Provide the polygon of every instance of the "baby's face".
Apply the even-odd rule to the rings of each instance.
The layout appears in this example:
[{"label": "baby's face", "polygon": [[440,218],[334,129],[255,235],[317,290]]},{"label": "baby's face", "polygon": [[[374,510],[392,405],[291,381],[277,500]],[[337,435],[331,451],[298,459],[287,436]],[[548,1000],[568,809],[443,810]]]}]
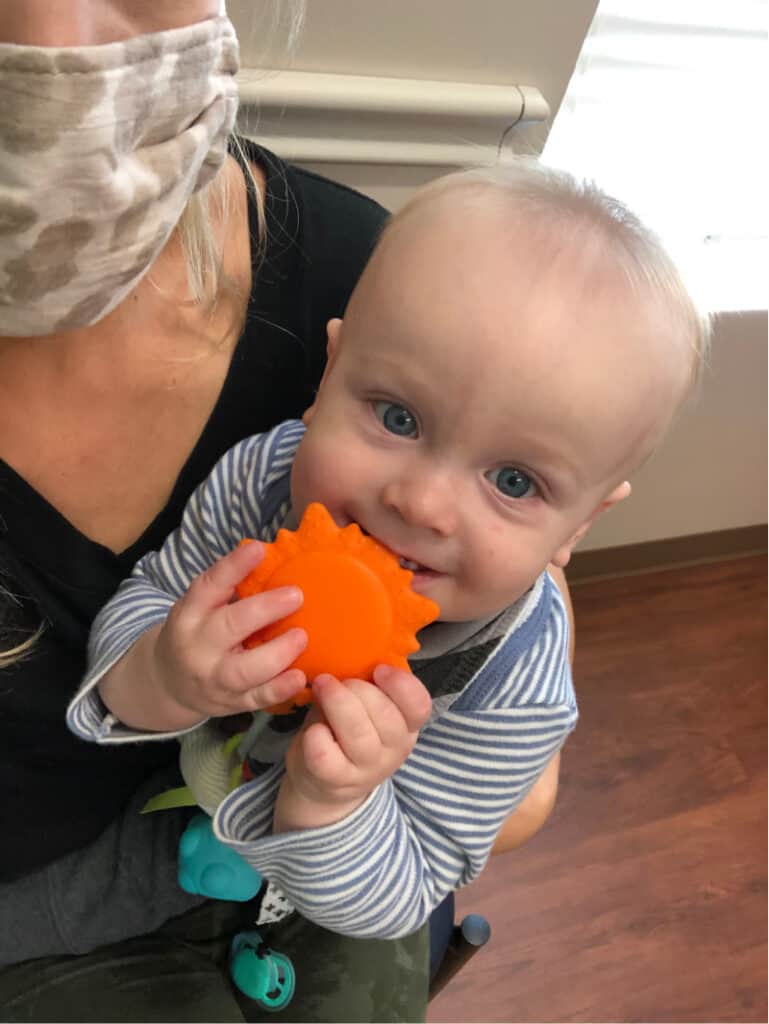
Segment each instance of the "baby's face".
[{"label": "baby's face", "polygon": [[623,479],[629,457],[655,428],[670,372],[660,372],[648,328],[610,295],[587,294],[566,270],[537,260],[522,240],[504,238],[478,215],[469,221],[443,219],[426,229],[406,222],[387,239],[366,271],[343,321],[330,324],[330,363],[293,468],[292,495],[297,515],[312,501],[324,502],[339,526],[354,522],[397,554],[414,575],[413,588],[438,602],[443,620],[467,620],[498,612],[525,592],[550,561],[566,564],[572,547],[602,503]]}]

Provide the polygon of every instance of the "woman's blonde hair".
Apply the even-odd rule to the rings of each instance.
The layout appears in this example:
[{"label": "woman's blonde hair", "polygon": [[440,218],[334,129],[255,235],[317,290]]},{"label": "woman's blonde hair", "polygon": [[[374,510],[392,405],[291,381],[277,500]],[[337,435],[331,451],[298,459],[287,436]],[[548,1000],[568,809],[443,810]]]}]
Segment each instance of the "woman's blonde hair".
[{"label": "woman's blonde hair", "polygon": [[[192,195],[186,204],[177,228],[184,258],[190,299],[194,303],[214,309],[224,297],[229,297],[242,307],[246,298],[223,270],[223,248],[214,227],[216,219],[220,222],[225,236],[227,222],[231,212],[231,197],[227,172],[223,169],[207,187]],[[230,138],[230,149],[236,152],[256,209],[257,225],[256,249],[252,254],[252,273],[258,269],[266,247],[266,224],[263,198],[249,160],[237,135]]]},{"label": "woman's blonde hair", "polygon": [[[221,173],[205,188],[189,198],[178,226],[186,266],[190,297],[197,303],[215,306],[222,297],[229,295],[242,299],[234,285],[223,272],[221,247],[214,229],[214,215],[225,225],[230,212],[230,199],[227,174]],[[293,51],[303,24],[306,8],[306,0],[274,0],[268,9],[262,8],[261,17],[253,19],[250,36],[260,35],[262,55],[271,54],[271,61],[275,61],[275,54],[285,58]],[[266,227],[263,198],[238,134],[233,133],[230,139],[230,149],[237,154],[256,207],[258,236],[254,270],[258,268],[266,246]]]}]

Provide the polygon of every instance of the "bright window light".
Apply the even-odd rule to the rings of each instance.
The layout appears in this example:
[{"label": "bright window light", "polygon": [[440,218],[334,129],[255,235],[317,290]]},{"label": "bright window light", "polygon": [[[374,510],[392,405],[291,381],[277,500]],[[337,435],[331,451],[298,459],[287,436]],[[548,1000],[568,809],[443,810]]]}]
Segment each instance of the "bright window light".
[{"label": "bright window light", "polygon": [[766,309],[767,228],[766,93],[767,39],[767,0],[600,0],[596,15],[542,155],[544,161],[593,180],[626,203],[660,234],[695,294],[710,311]]}]

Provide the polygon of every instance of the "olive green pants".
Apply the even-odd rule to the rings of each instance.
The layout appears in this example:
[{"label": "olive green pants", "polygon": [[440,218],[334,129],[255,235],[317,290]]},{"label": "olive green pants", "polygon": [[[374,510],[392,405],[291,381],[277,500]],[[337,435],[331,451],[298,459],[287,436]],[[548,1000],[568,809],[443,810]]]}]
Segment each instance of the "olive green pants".
[{"label": "olive green pants", "polygon": [[242,1022],[246,1021],[343,1022],[422,1022],[426,1015],[429,943],[427,924],[412,936],[399,940],[353,939],[331,933],[295,915],[277,924],[258,928],[268,945],[290,957],[296,973],[296,992],[286,1008],[278,1012],[267,1011],[238,992],[230,982],[228,965],[231,937],[236,932],[254,927],[245,920],[244,907],[227,903],[209,903],[175,919],[151,935],[125,941],[83,956],[43,958],[0,970],[0,1020],[7,1022],[172,1022]]}]

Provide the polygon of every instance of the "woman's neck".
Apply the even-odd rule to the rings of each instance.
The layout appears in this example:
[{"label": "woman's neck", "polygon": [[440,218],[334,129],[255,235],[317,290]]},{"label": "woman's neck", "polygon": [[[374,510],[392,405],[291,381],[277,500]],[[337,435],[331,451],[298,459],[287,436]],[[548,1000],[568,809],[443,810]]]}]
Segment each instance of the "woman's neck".
[{"label": "woman's neck", "polygon": [[218,399],[238,337],[252,277],[247,212],[241,170],[235,165],[243,187],[242,207],[235,196],[223,257],[224,271],[242,293],[239,306],[223,300],[212,310],[189,301],[185,264],[179,240],[173,237],[149,272],[119,306],[97,324],[42,338],[0,338],[0,373],[4,395],[0,408],[0,455],[85,535],[116,550],[124,550],[147,526],[164,505],[177,476],[196,443]]}]

